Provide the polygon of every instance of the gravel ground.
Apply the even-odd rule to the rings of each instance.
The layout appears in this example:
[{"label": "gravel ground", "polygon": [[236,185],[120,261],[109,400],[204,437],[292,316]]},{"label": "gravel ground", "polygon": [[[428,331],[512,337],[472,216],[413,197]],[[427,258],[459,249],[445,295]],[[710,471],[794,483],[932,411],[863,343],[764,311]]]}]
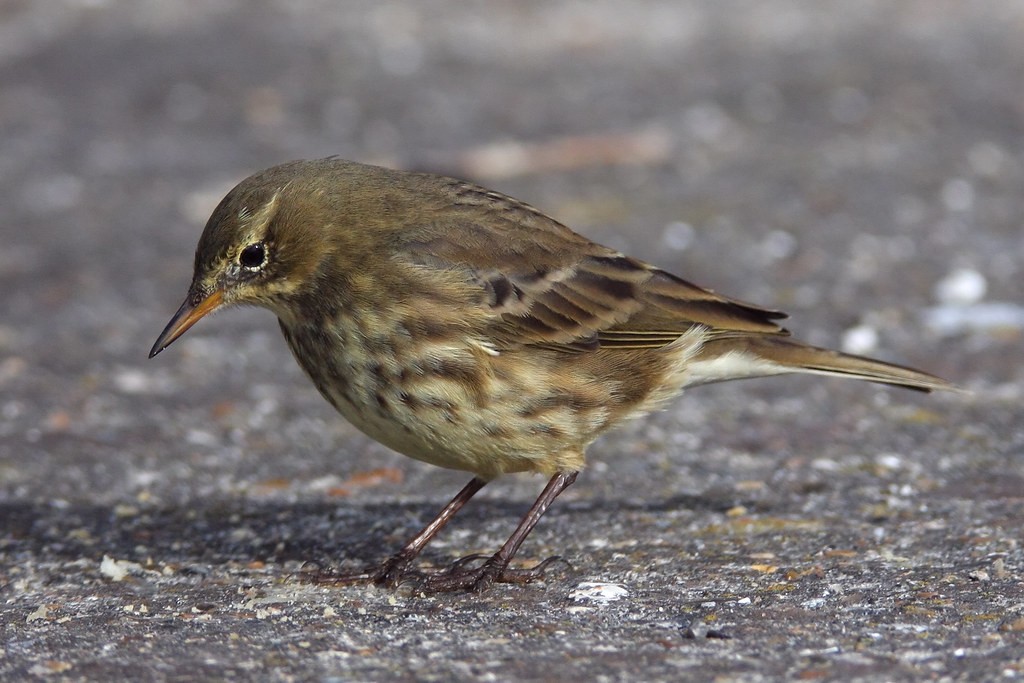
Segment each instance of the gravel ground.
[{"label": "gravel ground", "polygon": [[[1024,677],[1024,409],[1022,265],[1024,261],[1024,4],[1013,1],[631,2],[417,2],[26,0],[0,3],[0,581],[0,678],[7,680],[774,680],[992,680]],[[569,560],[538,583],[477,594],[422,595],[415,589],[327,588],[300,580],[307,563],[358,568],[383,557],[436,511],[468,478],[409,461],[366,439],[333,413],[300,374],[267,312],[238,311],[205,321],[154,362],[145,353],[185,293],[200,227],[224,191],[250,172],[283,160],[332,155],[469,177],[529,201],[596,239],[736,297],[787,310],[800,337],[926,368],[969,388],[972,395],[921,395],[850,382],[796,377],[702,387],[593,445],[590,466],[522,548],[524,563],[558,553]],[[423,557],[429,565],[496,548],[543,485],[537,477],[510,477],[487,488]]]}]

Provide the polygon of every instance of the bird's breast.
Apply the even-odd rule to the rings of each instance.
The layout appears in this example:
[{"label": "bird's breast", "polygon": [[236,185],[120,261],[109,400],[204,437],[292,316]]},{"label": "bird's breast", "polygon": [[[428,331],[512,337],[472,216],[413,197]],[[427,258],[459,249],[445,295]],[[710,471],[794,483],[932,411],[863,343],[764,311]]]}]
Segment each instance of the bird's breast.
[{"label": "bird's breast", "polygon": [[616,392],[614,382],[594,382],[594,375],[573,365],[574,355],[535,349],[497,353],[484,342],[455,333],[424,338],[398,322],[387,322],[379,313],[371,321],[348,314],[339,314],[319,324],[282,325],[283,332],[296,359],[324,397],[355,426],[369,436],[398,452],[439,466],[470,471],[487,478],[514,471],[551,472],[582,467],[583,450],[609,423]]}]

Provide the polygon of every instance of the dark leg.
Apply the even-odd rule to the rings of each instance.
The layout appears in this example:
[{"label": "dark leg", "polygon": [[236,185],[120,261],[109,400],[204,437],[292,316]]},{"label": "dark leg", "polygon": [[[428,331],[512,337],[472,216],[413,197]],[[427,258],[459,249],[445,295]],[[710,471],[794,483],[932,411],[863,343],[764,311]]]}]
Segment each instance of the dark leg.
[{"label": "dark leg", "polygon": [[456,514],[487,482],[475,477],[437,514],[438,515],[415,536],[406,543],[404,547],[375,570],[358,574],[333,576],[324,574],[316,580],[322,583],[338,584],[368,582],[394,587],[398,585],[409,570],[409,566],[425,547],[449,522]]},{"label": "dark leg", "polygon": [[424,589],[435,591],[448,591],[468,588],[481,592],[494,582],[525,583],[539,578],[550,561],[557,558],[551,558],[530,569],[510,569],[508,565],[526,538],[555,499],[577,479],[578,471],[554,475],[512,534],[497,552],[478,568],[467,568],[464,562],[458,562],[443,572],[425,577],[423,584]]}]

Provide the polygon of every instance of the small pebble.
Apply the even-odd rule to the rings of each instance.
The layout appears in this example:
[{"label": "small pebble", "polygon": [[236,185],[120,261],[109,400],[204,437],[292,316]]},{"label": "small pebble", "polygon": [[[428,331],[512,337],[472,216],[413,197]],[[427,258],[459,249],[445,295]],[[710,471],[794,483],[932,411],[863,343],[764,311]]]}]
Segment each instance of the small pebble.
[{"label": "small pebble", "polygon": [[616,601],[628,595],[628,590],[624,587],[617,584],[597,582],[581,582],[569,595],[570,599],[576,601],[584,601],[605,604]]},{"label": "small pebble", "polygon": [[961,268],[949,274],[936,285],[934,293],[936,298],[940,303],[950,305],[970,305],[978,302],[985,296],[987,289],[987,282],[985,276],[976,270],[968,268]]},{"label": "small pebble", "polygon": [[137,563],[127,561],[117,560],[105,554],[100,565],[100,573],[104,576],[116,582],[123,581],[131,572],[142,572],[142,567]]},{"label": "small pebble", "polygon": [[841,346],[843,352],[860,355],[864,355],[869,353],[876,349],[878,345],[879,337],[877,330],[873,327],[868,325],[858,325],[845,331],[842,337]]}]

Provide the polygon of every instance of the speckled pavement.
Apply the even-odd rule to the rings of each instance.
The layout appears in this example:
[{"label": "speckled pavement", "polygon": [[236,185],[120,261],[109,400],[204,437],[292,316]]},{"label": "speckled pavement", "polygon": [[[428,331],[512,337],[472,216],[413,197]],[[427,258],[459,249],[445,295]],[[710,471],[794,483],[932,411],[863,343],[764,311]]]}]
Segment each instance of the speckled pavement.
[{"label": "speckled pavement", "polygon": [[[538,681],[1013,680],[1024,676],[1024,408],[1022,269],[1024,265],[1024,4],[1017,2],[670,1],[465,3],[56,0],[0,4],[0,680]],[[456,492],[467,476],[415,463],[372,443],[331,412],[295,366],[269,313],[242,309],[205,320],[155,361],[146,352],[188,287],[194,244],[213,205],[241,177],[282,160],[330,155],[465,176],[528,201],[592,237],[727,294],[791,312],[789,327],[803,338],[925,368],[969,388],[971,395],[927,395],[821,378],[776,378],[700,388],[593,445],[589,467],[522,547],[523,564],[557,554],[567,559],[539,583],[476,594],[422,595],[416,590],[318,586],[301,580],[309,566],[359,568],[387,555]],[[489,486],[423,556],[427,566],[498,547],[544,483],[524,475]]]}]

